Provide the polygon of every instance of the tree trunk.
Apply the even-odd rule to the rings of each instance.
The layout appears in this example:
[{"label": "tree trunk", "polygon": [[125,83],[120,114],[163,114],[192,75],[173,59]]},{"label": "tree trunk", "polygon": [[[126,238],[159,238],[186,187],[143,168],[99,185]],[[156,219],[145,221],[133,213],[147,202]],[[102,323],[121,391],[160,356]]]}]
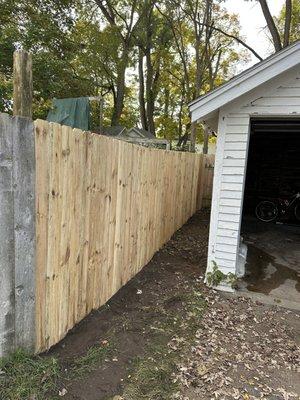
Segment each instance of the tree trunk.
[{"label": "tree trunk", "polygon": [[124,106],[124,100],[126,84],[125,79],[126,70],[128,63],[128,55],[129,51],[126,47],[122,53],[120,65],[118,71],[116,94],[116,95],[113,112],[111,121],[111,125],[114,126],[119,125]]},{"label": "tree trunk", "polygon": [[196,131],[197,125],[196,127],[196,122],[194,122],[191,124],[191,128],[190,143],[190,150],[191,152],[195,152],[196,148]]},{"label": "tree trunk", "polygon": [[146,92],[147,106],[146,110],[147,112],[148,128],[151,134],[155,136],[154,112],[154,104],[155,98],[154,100],[153,83],[153,69],[150,50],[150,46],[147,50],[146,59],[147,68],[146,87]]},{"label": "tree trunk", "polygon": [[[199,97],[202,84],[202,68],[200,58],[201,60],[200,53],[200,39],[196,32],[196,41],[195,45],[196,59],[196,77],[195,94],[195,98]],[[191,125],[190,146],[190,150],[191,152],[195,152],[196,146],[196,123],[192,123]]]},{"label": "tree trunk", "polygon": [[165,87],[164,92],[164,115],[166,119],[169,115],[169,111],[170,97],[170,91],[168,87]]},{"label": "tree trunk", "polygon": [[203,154],[208,154],[209,135],[209,130],[206,124],[204,127],[204,135],[203,150]]},{"label": "tree trunk", "polygon": [[284,38],[284,42],[283,46],[286,47],[290,44],[290,32],[291,28],[292,10],[292,0],[286,0],[286,10],[285,21]]},{"label": "tree trunk", "polygon": [[195,51],[196,57],[196,83],[195,87],[196,91],[196,96],[197,98],[200,94],[202,83],[202,58],[200,54],[200,51],[201,41],[197,34],[196,35]]},{"label": "tree trunk", "polygon": [[270,12],[267,2],[267,0],[259,0],[268,28],[271,34],[276,52],[281,50],[282,46],[281,42],[280,35],[276,26],[273,18]]},{"label": "tree trunk", "polygon": [[[211,22],[211,17],[212,7],[213,3],[212,0],[206,0],[205,13],[203,17],[203,21],[206,25],[202,25],[199,26],[198,15],[193,17],[194,18],[193,22],[194,26],[195,42],[196,66],[196,78],[195,93],[195,97],[199,97],[201,90],[203,82],[203,76],[205,67],[204,60],[208,48],[211,35],[212,31],[208,26]],[[191,134],[190,138],[191,144],[191,151],[195,153],[196,143],[196,123],[191,124]],[[204,32],[205,33],[205,38],[203,38]],[[204,30],[204,26],[205,26],[205,32]]]},{"label": "tree trunk", "polygon": [[178,144],[179,142],[180,144],[183,131],[183,127],[182,120],[183,108],[184,102],[183,95],[180,102],[180,107],[178,115]]},{"label": "tree trunk", "polygon": [[143,63],[144,56],[141,48],[139,48],[139,105],[141,122],[143,129],[148,130],[148,126],[146,113],[145,96],[144,72]]}]

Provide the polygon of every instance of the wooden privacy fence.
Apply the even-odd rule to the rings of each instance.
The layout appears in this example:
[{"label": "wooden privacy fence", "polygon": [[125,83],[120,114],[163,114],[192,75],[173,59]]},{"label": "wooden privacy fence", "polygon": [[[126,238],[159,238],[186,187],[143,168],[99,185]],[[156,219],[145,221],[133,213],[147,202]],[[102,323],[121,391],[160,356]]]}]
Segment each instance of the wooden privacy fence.
[{"label": "wooden privacy fence", "polygon": [[198,191],[199,196],[198,197],[197,209],[206,208],[211,207],[213,183],[214,171],[215,154],[210,154],[200,157],[202,158],[201,162],[202,162],[200,169],[200,176],[199,180],[200,184]]},{"label": "wooden privacy fence", "polygon": [[[154,254],[196,211],[198,199],[200,204],[202,196],[207,194],[199,173],[203,163],[202,156],[189,153],[170,152],[138,146],[96,134],[90,134],[64,126],[37,121],[35,125],[36,138],[37,210],[37,279],[36,296],[37,350],[41,351],[58,342],[70,329],[93,309],[100,307],[128,281],[147,264]],[[203,191],[198,191],[199,185],[203,186]]]},{"label": "wooden privacy fence", "polygon": [[[15,239],[14,249],[18,247],[19,238],[35,232],[34,240],[29,241],[25,252],[35,253],[35,261],[28,261],[26,276],[36,275],[34,283],[23,277],[22,288],[23,303],[29,298],[34,298],[35,314],[28,319],[23,315],[34,310],[25,310],[22,314],[22,329],[33,333],[27,342],[15,340],[14,345],[32,348],[37,352],[45,350],[61,340],[71,328],[92,310],[101,306],[150,261],[155,252],[194,214],[197,209],[208,205],[211,186],[212,170],[206,166],[212,163],[211,156],[160,150],[135,145],[118,140],[39,120],[32,124],[32,136],[27,122],[26,131],[29,144],[26,157],[33,158],[30,176],[35,180],[35,197],[27,193],[28,201],[35,202],[36,208],[32,219],[21,226]],[[5,126],[11,124],[11,130],[17,125],[6,116]],[[18,303],[18,291],[14,288],[14,296]],[[20,123],[17,128],[22,129]]]}]

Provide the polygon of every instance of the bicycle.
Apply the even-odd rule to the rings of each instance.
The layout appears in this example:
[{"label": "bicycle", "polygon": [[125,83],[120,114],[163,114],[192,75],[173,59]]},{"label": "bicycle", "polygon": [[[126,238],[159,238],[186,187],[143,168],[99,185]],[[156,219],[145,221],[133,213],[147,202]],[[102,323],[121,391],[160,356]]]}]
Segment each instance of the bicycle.
[{"label": "bicycle", "polygon": [[287,217],[293,215],[297,221],[300,221],[300,193],[297,193],[289,199],[284,199],[280,198],[276,199],[270,199],[264,200],[258,203],[255,210],[255,214],[258,219],[264,222],[271,222],[283,217]]}]

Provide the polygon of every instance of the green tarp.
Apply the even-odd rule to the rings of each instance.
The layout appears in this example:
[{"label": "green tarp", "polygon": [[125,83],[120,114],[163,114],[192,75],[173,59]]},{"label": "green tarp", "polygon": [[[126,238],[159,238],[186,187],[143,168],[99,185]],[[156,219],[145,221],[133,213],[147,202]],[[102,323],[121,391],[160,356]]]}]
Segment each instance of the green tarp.
[{"label": "green tarp", "polygon": [[53,100],[53,108],[49,112],[47,118],[48,122],[56,122],[60,124],[69,126],[83,130],[90,130],[90,105],[88,97],[82,97],[80,98],[56,99]]}]

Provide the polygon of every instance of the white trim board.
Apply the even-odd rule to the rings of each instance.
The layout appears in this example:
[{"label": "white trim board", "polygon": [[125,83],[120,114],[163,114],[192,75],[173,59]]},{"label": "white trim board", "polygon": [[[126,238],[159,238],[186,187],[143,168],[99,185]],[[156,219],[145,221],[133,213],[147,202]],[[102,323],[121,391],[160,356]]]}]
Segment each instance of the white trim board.
[{"label": "white trim board", "polygon": [[205,95],[197,99],[189,105],[192,122],[210,117],[225,105],[233,101],[272,79],[281,74],[291,69],[300,64],[300,41],[299,41],[277,53],[240,74],[228,82]]}]

